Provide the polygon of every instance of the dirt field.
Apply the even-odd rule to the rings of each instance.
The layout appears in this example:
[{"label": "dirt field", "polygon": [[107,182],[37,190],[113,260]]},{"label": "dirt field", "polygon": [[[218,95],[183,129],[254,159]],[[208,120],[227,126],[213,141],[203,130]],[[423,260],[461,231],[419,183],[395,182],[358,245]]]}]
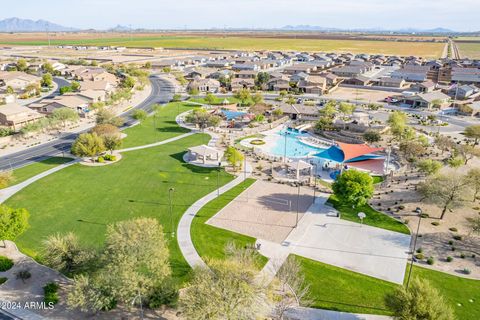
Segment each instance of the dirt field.
[{"label": "dirt field", "polygon": [[332,99],[351,100],[349,101],[358,100],[367,103],[381,102],[387,97],[394,95],[398,95],[398,92],[385,91],[375,90],[359,89],[343,87],[339,87],[339,88],[332,92],[324,96],[325,98]]},{"label": "dirt field", "polygon": [[298,219],[300,220],[303,215],[313,202],[313,191],[303,186],[300,190],[300,196],[298,196],[298,188],[261,181],[257,181],[248,189],[240,195],[207,222],[208,224],[257,238],[268,240],[273,242],[280,243],[287,237],[295,225],[297,213],[297,202],[299,212]]},{"label": "dirt field", "polygon": [[458,42],[458,41],[454,43],[456,43],[460,51],[461,57],[463,58],[480,59],[480,42]]},{"label": "dirt field", "polygon": [[[394,41],[383,41],[384,39],[395,40],[400,39],[385,38],[368,40],[369,38],[354,37],[347,35],[328,36],[322,35],[315,36],[302,34],[282,33],[283,34],[255,33],[236,34],[228,33],[223,34],[205,33],[158,33],[154,34],[140,33],[131,34],[111,33],[56,33],[50,35],[50,44],[55,45],[61,44],[84,45],[108,45],[138,47],[186,48],[209,49],[254,50],[286,50],[340,52],[344,52],[399,55],[413,55],[425,57],[437,57],[441,55],[444,44],[440,42],[416,42]],[[0,34],[0,43],[8,45],[48,45],[47,34],[26,33],[28,34]]]}]

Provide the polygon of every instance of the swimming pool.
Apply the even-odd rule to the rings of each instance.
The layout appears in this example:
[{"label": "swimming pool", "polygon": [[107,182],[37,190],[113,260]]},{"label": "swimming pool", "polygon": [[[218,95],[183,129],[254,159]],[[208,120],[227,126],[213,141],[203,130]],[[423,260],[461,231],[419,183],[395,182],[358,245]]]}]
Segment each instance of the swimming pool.
[{"label": "swimming pool", "polygon": [[285,156],[285,146],[286,148],[286,156],[292,158],[301,158],[311,156],[326,149],[308,145],[299,140],[300,137],[306,137],[309,135],[306,133],[300,133],[291,131],[289,130],[284,129],[272,134],[274,138],[269,148],[269,152],[274,155],[279,156]]}]

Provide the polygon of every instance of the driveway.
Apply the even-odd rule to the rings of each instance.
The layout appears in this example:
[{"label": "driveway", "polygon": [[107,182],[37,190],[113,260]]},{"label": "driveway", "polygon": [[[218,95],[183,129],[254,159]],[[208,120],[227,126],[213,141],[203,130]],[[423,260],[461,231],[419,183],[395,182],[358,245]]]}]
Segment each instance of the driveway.
[{"label": "driveway", "polygon": [[266,271],[273,272],[280,266],[281,260],[286,258],[290,254],[294,254],[370,276],[399,284],[403,283],[411,236],[340,219],[336,215],[336,210],[324,204],[328,198],[328,194],[320,194],[316,201],[302,218],[297,228],[292,231],[282,244],[278,244],[268,241],[259,239],[257,242],[262,244],[259,252],[273,260],[266,267]]}]

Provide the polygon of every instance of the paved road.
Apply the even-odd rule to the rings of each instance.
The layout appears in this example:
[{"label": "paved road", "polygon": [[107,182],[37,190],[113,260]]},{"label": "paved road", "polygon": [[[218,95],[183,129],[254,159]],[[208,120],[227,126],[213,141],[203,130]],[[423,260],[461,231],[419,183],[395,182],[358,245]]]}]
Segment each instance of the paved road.
[{"label": "paved road", "polygon": [[[21,151],[6,156],[0,157],[0,170],[5,170],[17,168],[43,159],[69,151],[72,143],[78,135],[80,133],[75,133],[47,143]],[[127,127],[135,123],[136,120],[131,117],[131,115],[134,109],[142,109],[148,111],[150,111],[152,104],[158,103],[162,104],[168,102],[172,99],[175,89],[173,84],[167,80],[158,76],[152,76],[150,79],[152,87],[152,91],[149,97],[140,104],[122,115],[128,119],[123,127]]]}]

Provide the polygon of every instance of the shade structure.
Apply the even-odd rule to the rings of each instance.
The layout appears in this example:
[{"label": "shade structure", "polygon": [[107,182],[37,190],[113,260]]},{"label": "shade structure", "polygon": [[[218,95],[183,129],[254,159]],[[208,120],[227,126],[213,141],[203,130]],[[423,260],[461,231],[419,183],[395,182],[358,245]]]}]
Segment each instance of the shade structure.
[{"label": "shade structure", "polygon": [[363,170],[364,170],[377,174],[383,174],[384,170],[384,160],[383,158],[381,159],[373,159],[361,161],[351,162],[348,163],[348,166]]},{"label": "shade structure", "polygon": [[313,166],[310,164],[302,160],[298,160],[296,161],[295,161],[287,163],[287,167],[296,171],[296,177],[298,181],[300,175],[300,171],[307,169],[311,170]]},{"label": "shade structure", "polygon": [[332,160],[336,162],[343,163],[349,163],[359,161],[363,161],[380,158],[380,156],[371,154],[375,152],[382,151],[384,148],[377,148],[371,147],[365,144],[352,144],[342,143],[338,142],[337,145],[332,146],[328,149],[316,155],[316,156],[327,159]]},{"label": "shade structure", "polygon": [[206,145],[202,145],[198,146],[192,147],[188,149],[190,153],[193,153],[201,157],[204,163],[206,159],[210,157],[211,159],[214,155],[216,160],[220,160],[223,154],[223,152],[212,147],[210,147]]}]

